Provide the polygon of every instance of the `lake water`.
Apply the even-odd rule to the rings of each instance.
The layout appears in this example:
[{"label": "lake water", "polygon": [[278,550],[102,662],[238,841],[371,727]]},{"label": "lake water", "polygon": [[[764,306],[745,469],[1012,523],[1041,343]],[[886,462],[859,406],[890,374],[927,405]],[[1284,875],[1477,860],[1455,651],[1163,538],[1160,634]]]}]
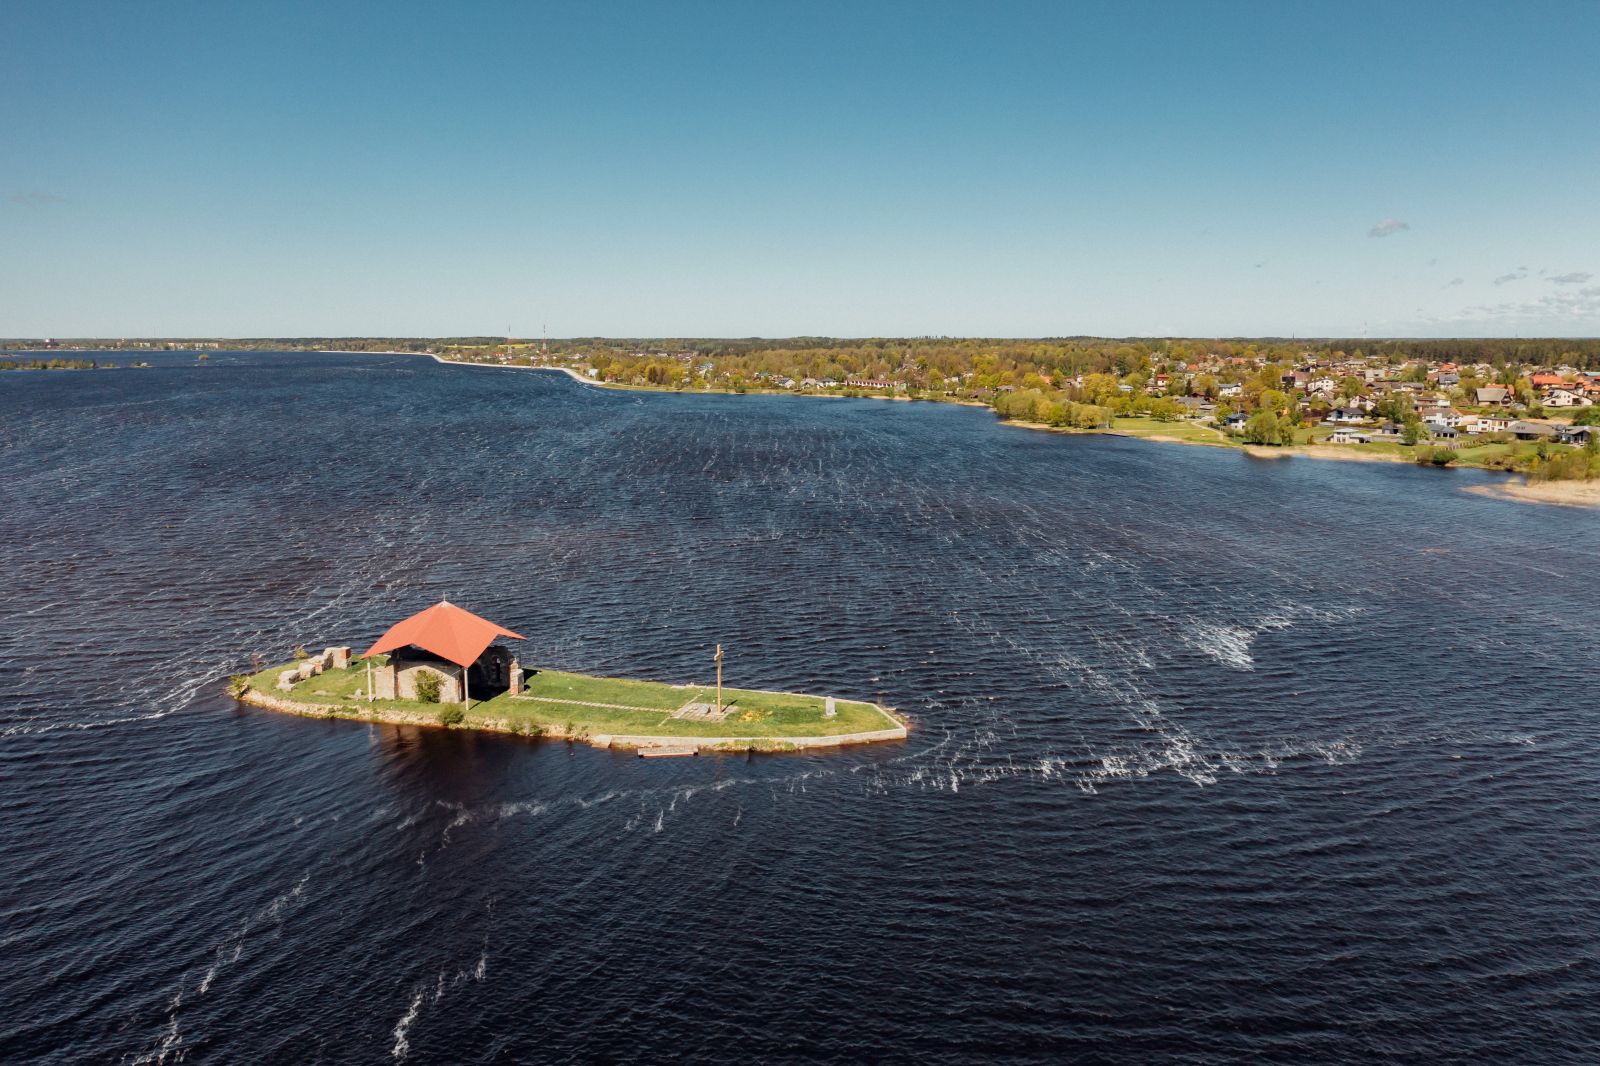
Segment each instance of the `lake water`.
[{"label": "lake water", "polygon": [[[152,357],[153,369],[0,376],[0,1060],[8,1063],[694,1061],[1458,1062],[1591,1063],[1600,1057],[1600,513],[1485,499],[1459,490],[1490,475],[1386,465],[1258,460],[1219,450],[1019,431],[974,408],[874,401],[632,394],[587,388],[555,373],[446,367],[416,358],[228,353]],[[527,634],[524,663],[671,681],[710,678],[712,645],[725,644],[728,683],[879,699],[911,717],[907,743],[824,754],[647,760],[559,743],[298,719],[236,706],[220,689],[255,650],[281,661],[295,645],[366,644],[389,623],[443,597]]]}]

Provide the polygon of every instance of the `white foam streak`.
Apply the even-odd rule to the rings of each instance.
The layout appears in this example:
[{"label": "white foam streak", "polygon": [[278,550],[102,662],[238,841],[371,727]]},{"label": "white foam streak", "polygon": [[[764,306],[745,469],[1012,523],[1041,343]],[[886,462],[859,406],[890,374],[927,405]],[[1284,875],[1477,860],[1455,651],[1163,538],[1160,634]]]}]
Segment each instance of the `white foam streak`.
[{"label": "white foam streak", "polygon": [[423,993],[417,992],[413,997],[406,1011],[398,1021],[392,1032],[394,1039],[391,1055],[395,1060],[402,1060],[408,1055],[410,1048],[408,1033],[410,1028],[418,1018],[423,999]]},{"label": "white foam streak", "polygon": [[430,987],[425,985],[415,988],[407,1007],[391,1032],[394,1041],[391,1047],[391,1057],[397,1061],[405,1059],[410,1051],[409,1033],[420,1017],[425,1006],[437,1005],[451,992],[467,983],[480,983],[486,979],[488,970],[487,939],[476,961],[470,968],[457,969],[452,975],[440,970]]}]

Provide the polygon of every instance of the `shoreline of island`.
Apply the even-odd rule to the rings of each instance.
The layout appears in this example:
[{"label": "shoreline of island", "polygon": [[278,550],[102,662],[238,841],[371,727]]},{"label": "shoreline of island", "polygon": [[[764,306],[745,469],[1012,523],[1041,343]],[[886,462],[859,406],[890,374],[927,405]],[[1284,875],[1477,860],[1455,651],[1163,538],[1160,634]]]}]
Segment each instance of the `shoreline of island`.
[{"label": "shoreline of island", "polygon": [[[385,700],[328,702],[299,698],[266,690],[266,680],[293,669],[279,666],[235,679],[231,694],[241,703],[267,710],[308,718],[332,719],[382,725],[477,732],[582,743],[602,750],[675,754],[809,751],[905,740],[909,734],[910,721],[889,708],[867,701],[840,701],[869,708],[886,724],[881,728],[817,734],[748,734],[700,735],[683,732],[662,733],[606,731],[592,727],[595,719],[585,717],[586,704],[539,700],[565,707],[561,721],[538,721],[535,717],[511,715],[511,702],[528,698],[503,694],[465,708],[453,703],[430,706],[398,706]],[[827,699],[809,694],[760,691],[754,695],[820,701]],[[612,705],[586,705],[617,710]]]}]

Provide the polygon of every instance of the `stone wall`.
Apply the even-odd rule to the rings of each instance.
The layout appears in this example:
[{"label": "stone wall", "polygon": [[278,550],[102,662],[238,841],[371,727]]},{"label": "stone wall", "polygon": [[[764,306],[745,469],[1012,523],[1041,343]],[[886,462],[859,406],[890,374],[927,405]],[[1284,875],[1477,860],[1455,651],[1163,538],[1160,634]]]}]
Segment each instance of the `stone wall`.
[{"label": "stone wall", "polygon": [[903,724],[887,729],[826,736],[784,737],[696,737],[594,734],[584,738],[595,746],[628,749],[657,747],[694,748],[701,750],[759,750],[764,747],[805,749],[848,746],[906,739],[909,731]]},{"label": "stone wall", "polygon": [[473,671],[477,676],[469,679],[475,689],[480,681],[496,692],[511,685],[511,672],[517,666],[516,659],[503,645],[490,645],[474,664]]},{"label": "stone wall", "polygon": [[396,674],[394,664],[390,662],[380,667],[373,667],[373,698],[391,700],[396,698]]},{"label": "stone wall", "polygon": [[347,647],[327,647],[320,653],[301,660],[293,667],[286,669],[279,674],[277,687],[287,691],[295,683],[306,680],[327,670],[347,668],[351,661],[351,649]]},{"label": "stone wall", "polygon": [[462,703],[461,683],[459,671],[449,668],[443,668],[435,663],[392,658],[390,666],[394,674],[394,698],[409,700],[417,700],[417,679],[424,674],[432,674],[440,679],[439,703]]}]

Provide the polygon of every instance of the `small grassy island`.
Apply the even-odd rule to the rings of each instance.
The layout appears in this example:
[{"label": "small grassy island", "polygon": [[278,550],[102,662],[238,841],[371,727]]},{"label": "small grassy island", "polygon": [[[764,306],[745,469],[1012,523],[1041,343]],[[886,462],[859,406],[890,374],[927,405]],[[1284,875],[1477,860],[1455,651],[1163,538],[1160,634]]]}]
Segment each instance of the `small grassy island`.
[{"label": "small grassy island", "polygon": [[583,741],[602,748],[638,749],[641,755],[753,750],[778,751],[900,740],[908,734],[905,724],[888,710],[873,703],[804,694],[724,688],[720,685],[721,650],[717,649],[718,684],[672,684],[523,668],[495,636],[521,637],[443,601],[392,627],[365,655],[354,659],[348,647],[329,647],[317,656],[297,652],[296,661],[233,678],[233,693],[245,703],[303,716],[336,717],[392,724],[480,730]]},{"label": "small grassy island", "polygon": [[366,665],[356,662],[346,667],[326,669],[281,691],[277,679],[289,666],[277,666],[249,676],[240,698],[255,705],[308,716],[495,731],[521,735],[580,740],[601,747],[736,750],[784,750],[903,739],[906,726],[876,704],[809,695],[749,690],[724,689],[724,713],[718,716],[713,705],[714,688],[592,676],[551,670],[529,671],[521,695],[504,692],[466,705],[416,699],[366,699]]}]

